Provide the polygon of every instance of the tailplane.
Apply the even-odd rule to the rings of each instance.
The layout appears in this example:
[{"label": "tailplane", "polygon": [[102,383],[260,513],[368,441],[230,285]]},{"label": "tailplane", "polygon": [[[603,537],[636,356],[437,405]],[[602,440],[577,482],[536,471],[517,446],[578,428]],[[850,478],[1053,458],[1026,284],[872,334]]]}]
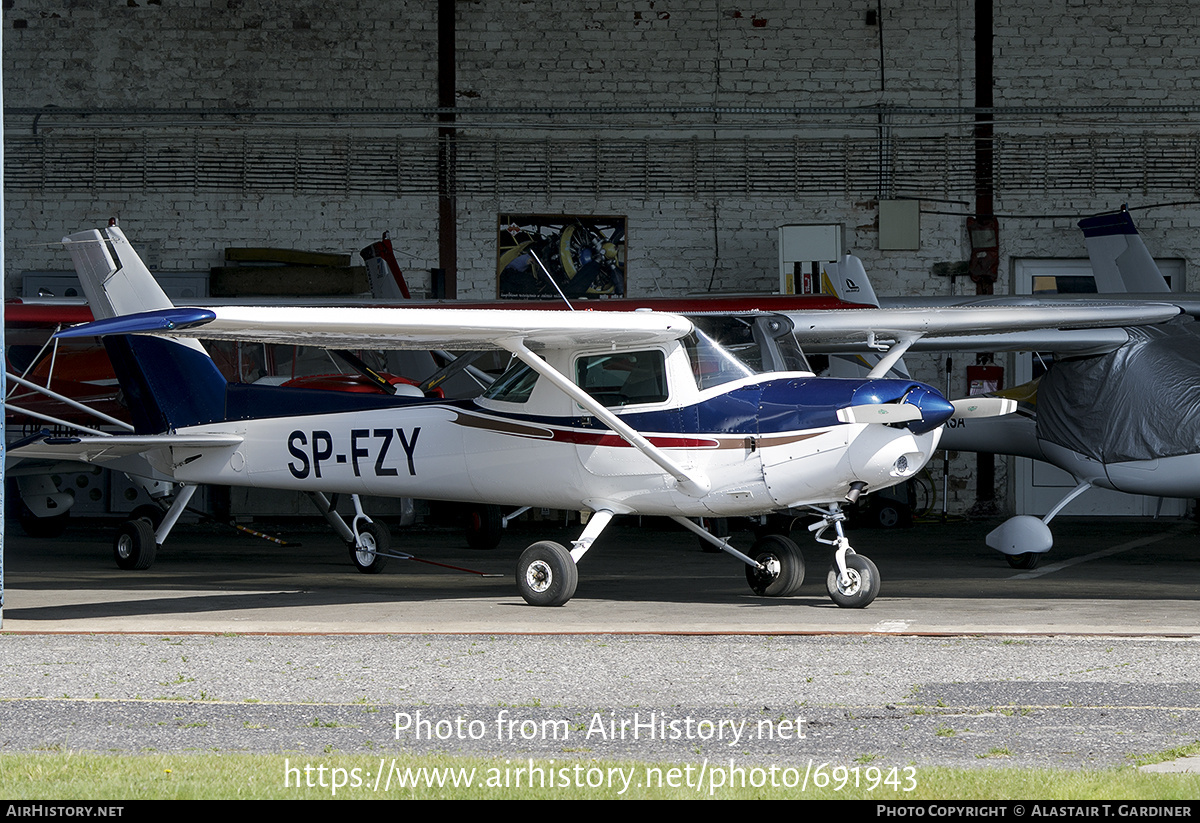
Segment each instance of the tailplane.
[{"label": "tailplane", "polygon": [[[158,434],[180,428],[224,419],[226,381],[199,341],[187,338],[167,339],[133,336],[104,337],[106,349],[119,381],[138,434]],[[119,228],[112,224],[105,229],[82,232],[64,238],[94,316],[97,320],[169,308],[173,305]]]}]

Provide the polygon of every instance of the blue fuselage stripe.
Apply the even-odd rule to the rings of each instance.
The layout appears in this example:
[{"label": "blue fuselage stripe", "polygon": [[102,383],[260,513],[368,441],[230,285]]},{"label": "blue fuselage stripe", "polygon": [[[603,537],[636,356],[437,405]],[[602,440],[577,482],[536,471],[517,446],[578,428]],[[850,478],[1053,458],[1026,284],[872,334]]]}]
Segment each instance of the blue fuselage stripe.
[{"label": "blue fuselage stripe", "polygon": [[[910,380],[853,380],[815,377],[767,380],[738,388],[686,407],[640,412],[618,412],[622,419],[639,431],[688,434],[758,435],[805,430],[840,425],[836,411],[850,405],[898,402],[916,388],[940,398],[940,394],[928,387]],[[485,408],[471,400],[452,401],[271,386],[230,384],[226,393],[226,417],[232,420],[291,417],[417,406],[439,406],[480,413],[496,417],[567,428],[595,428],[595,419],[589,416],[551,416],[505,412]]]}]

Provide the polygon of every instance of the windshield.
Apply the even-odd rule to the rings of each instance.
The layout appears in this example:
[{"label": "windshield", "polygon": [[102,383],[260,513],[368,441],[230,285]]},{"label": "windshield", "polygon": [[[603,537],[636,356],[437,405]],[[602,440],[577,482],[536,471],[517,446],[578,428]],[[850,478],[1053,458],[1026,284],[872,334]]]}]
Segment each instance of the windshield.
[{"label": "windshield", "polygon": [[690,317],[694,324],[718,344],[757,373],[780,371],[812,371],[792,332],[793,326],[786,316],[775,314],[753,314],[746,316],[714,315],[698,315]]},{"label": "windshield", "polygon": [[697,328],[694,332],[683,340],[698,386],[701,390],[757,374],[757,372],[731,352]]},{"label": "windshield", "polygon": [[538,373],[524,363],[516,360],[511,367],[506,371],[484,392],[483,397],[488,399],[514,403],[524,403],[529,399],[538,377]]}]

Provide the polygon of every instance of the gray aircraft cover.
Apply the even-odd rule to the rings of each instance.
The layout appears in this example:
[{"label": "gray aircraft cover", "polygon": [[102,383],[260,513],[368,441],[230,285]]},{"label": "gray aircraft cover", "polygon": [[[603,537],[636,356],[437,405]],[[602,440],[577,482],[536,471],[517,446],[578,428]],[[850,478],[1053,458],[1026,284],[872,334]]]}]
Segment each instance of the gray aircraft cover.
[{"label": "gray aircraft cover", "polygon": [[1200,452],[1200,324],[1189,319],[1156,326],[1128,328],[1129,343],[1106,355],[1055,362],[1040,382],[1037,393],[1037,436],[1102,462],[1124,462]]}]

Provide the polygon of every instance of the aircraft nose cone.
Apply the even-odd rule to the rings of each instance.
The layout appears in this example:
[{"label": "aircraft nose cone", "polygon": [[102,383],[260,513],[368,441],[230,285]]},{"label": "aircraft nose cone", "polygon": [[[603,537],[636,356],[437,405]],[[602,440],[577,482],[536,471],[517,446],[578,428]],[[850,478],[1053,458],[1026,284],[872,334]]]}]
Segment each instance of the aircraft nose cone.
[{"label": "aircraft nose cone", "polygon": [[954,407],[941,393],[929,386],[918,385],[911,388],[906,396],[905,402],[915,405],[921,410],[922,416],[921,420],[909,423],[908,427],[914,434],[921,434],[929,431],[941,425],[951,418],[955,411]]}]

